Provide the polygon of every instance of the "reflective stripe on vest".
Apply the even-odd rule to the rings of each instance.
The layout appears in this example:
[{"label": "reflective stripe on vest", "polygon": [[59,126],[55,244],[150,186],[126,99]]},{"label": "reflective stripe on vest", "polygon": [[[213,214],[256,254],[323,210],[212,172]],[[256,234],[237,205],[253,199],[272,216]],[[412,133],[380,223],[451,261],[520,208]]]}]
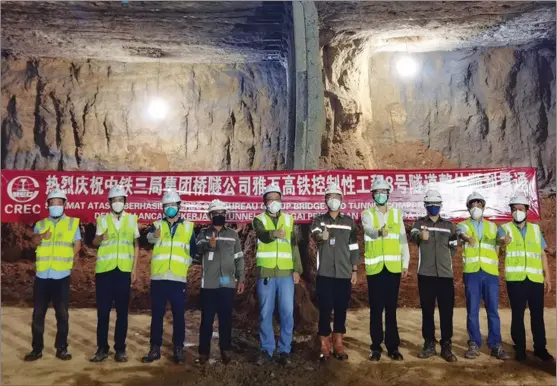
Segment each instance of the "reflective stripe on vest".
[{"label": "reflective stripe on vest", "polygon": [[511,222],[503,225],[505,231],[512,239],[511,243],[506,246],[505,265],[505,279],[508,281],[523,281],[527,278],[533,282],[540,283],[544,283],[542,254],[541,231],[537,224],[527,223],[525,237],[523,237],[517,226]]},{"label": "reflective stripe on vest", "polygon": [[[366,275],[374,275],[380,273],[385,266],[392,273],[402,273],[402,254],[400,242],[401,227],[403,227],[402,216],[400,210],[390,207],[386,213],[387,217],[385,228],[389,232],[385,238],[379,235],[375,240],[364,234]],[[374,228],[379,230],[381,227],[378,215],[376,207],[363,211],[371,217]]]},{"label": "reflective stripe on vest", "polygon": [[464,229],[467,236],[474,236],[476,240],[476,244],[472,246],[466,242],[463,248],[463,273],[472,273],[477,272],[481,269],[489,274],[499,276],[497,248],[496,247],[496,240],[497,228],[495,223],[483,219],[483,233],[481,241],[471,220],[467,220],[458,224]]},{"label": "reflective stripe on vest", "polygon": [[97,227],[108,233],[108,239],[102,241],[97,254],[96,269],[96,273],[102,273],[111,271],[118,267],[121,272],[131,272],[133,268],[134,251],[135,241],[135,230],[137,226],[137,216],[125,213],[121,217],[119,230],[116,229],[112,214],[105,214],[97,219]]},{"label": "reflective stripe on vest", "polygon": [[43,239],[36,250],[36,272],[43,272],[49,269],[56,271],[65,271],[70,270],[73,266],[74,253],[73,248],[73,242],[74,236],[79,226],[79,219],[66,216],[55,222],[47,218],[40,221],[37,225],[39,233],[45,233],[50,230],[51,235],[51,239]]},{"label": "reflective stripe on vest", "polygon": [[272,218],[265,212],[255,217],[261,221],[267,231],[271,231],[282,228],[285,232],[285,238],[276,240],[269,243],[264,243],[259,240],[257,241],[256,266],[272,269],[277,267],[281,270],[294,270],[292,247],[291,244],[291,239],[294,223],[292,215],[284,213],[280,214],[276,227],[275,226]]},{"label": "reflective stripe on vest", "polygon": [[154,227],[161,230],[161,235],[159,241],[155,244],[151,264],[151,275],[160,275],[170,271],[174,274],[181,277],[187,277],[188,268],[191,264],[190,249],[190,243],[194,228],[194,222],[185,221],[177,225],[174,236],[172,236],[170,227],[167,221],[163,220],[159,220],[154,223]]}]

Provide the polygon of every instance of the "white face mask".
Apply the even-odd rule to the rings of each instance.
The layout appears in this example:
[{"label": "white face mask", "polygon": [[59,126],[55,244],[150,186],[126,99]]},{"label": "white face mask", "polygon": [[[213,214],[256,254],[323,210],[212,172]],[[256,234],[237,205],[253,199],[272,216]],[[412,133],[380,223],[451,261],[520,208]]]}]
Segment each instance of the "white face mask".
[{"label": "white face mask", "polygon": [[520,210],[516,210],[516,211],[512,213],[513,218],[516,222],[520,223],[524,221],[526,217],[526,213],[525,212]]},{"label": "white face mask", "polygon": [[281,210],[282,206],[282,203],[279,201],[274,201],[269,205],[267,207],[268,211],[272,214],[276,214],[277,213]]},{"label": "white face mask", "polygon": [[112,210],[116,213],[121,213],[124,209],[125,204],[122,202],[115,202],[111,204],[111,206]]},{"label": "white face mask", "polygon": [[472,219],[477,220],[481,218],[483,214],[483,209],[482,209],[478,207],[474,207],[470,209],[470,212]]},{"label": "white face mask", "polygon": [[331,198],[327,200],[327,205],[330,210],[334,212],[339,210],[339,209],[341,205],[341,200],[340,200],[336,198]]}]

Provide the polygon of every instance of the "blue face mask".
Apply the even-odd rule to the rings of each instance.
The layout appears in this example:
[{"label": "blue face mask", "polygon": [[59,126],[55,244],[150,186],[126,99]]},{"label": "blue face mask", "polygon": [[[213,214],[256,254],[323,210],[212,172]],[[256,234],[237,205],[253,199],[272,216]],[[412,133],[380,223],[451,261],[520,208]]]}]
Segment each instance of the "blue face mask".
[{"label": "blue face mask", "polygon": [[374,195],[374,199],[377,204],[381,206],[385,205],[388,199],[388,195],[383,193],[377,193],[375,194]]},{"label": "blue face mask", "polygon": [[63,214],[64,210],[64,207],[62,206],[50,206],[48,207],[49,211],[49,215],[54,218],[58,218],[59,217]]},{"label": "blue face mask", "polygon": [[426,209],[428,213],[432,216],[436,216],[439,214],[441,207],[439,206],[427,206]]},{"label": "blue face mask", "polygon": [[177,207],[171,206],[173,207],[168,207],[164,208],[164,213],[167,217],[172,218],[178,213],[178,211]]}]

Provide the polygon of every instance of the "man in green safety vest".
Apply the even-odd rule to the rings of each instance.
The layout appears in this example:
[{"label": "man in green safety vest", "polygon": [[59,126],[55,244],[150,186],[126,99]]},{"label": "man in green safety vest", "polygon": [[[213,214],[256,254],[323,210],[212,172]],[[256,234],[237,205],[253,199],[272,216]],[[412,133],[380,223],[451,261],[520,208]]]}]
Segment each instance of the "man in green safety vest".
[{"label": "man in green safety vest", "polygon": [[546,339],[544,319],[544,289],[549,293],[551,289],[551,278],[546,254],[544,250],[547,246],[544,238],[538,225],[526,221],[530,203],[527,197],[519,193],[512,197],[509,203],[514,221],[505,224],[500,228],[497,235],[500,245],[505,248],[505,278],[512,312],[511,329],[511,335],[514,345],[517,360],[522,361],[526,360],[526,339],[524,321],[525,308],[527,303],[530,310],[531,326],[534,343],[534,355],[544,361],[554,361],[553,357],[546,349]]},{"label": "man in green safety vest", "polygon": [[119,362],[127,362],[125,341],[127,335],[128,321],[128,308],[131,283],[135,281],[139,248],[138,238],[139,234],[136,215],[129,214],[124,211],[127,195],[125,188],[121,186],[115,186],[110,189],[108,196],[111,212],[97,218],[96,225],[96,236],[92,244],[99,247],[98,251],[95,271],[97,315],[97,350],[90,362],[100,362],[106,359],[109,353],[108,335],[110,312],[114,304],[117,315],[114,340],[115,360]]},{"label": "man in green safety vest", "polygon": [[73,356],[67,351],[68,344],[67,340],[69,328],[68,317],[68,310],[70,287],[70,276],[74,261],[78,257],[81,246],[81,235],[79,225],[79,219],[67,216],[64,213],[67,197],[64,191],[57,189],[48,194],[47,201],[49,217],[40,221],[35,225],[32,240],[36,246],[36,275],[33,288],[32,347],[32,351],[24,357],[24,361],[34,361],[42,358],[44,327],[45,317],[50,301],[52,301],[57,322],[57,332],[55,341],[56,357],[62,360],[70,360]]}]

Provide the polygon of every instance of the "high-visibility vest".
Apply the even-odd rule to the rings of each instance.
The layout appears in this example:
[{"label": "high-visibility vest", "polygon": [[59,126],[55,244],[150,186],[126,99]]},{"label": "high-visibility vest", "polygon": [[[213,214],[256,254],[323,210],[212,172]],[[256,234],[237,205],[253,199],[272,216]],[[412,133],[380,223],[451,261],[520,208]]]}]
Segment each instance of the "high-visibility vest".
[{"label": "high-visibility vest", "polygon": [[294,225],[294,221],[291,215],[284,213],[280,213],[276,227],[275,226],[272,218],[265,212],[255,217],[261,221],[267,231],[272,231],[283,228],[285,232],[285,239],[276,239],[272,242],[268,243],[264,243],[257,239],[256,266],[272,269],[277,267],[281,270],[294,270],[292,246],[291,245],[291,238]]},{"label": "high-visibility vest", "polygon": [[155,244],[152,257],[151,266],[151,275],[160,275],[170,271],[177,276],[186,277],[191,262],[190,249],[190,243],[194,228],[194,222],[185,221],[178,224],[174,236],[172,236],[170,227],[167,221],[163,220],[154,222],[155,228],[160,229],[161,233],[159,241]]},{"label": "high-visibility vest", "polygon": [[523,281],[527,278],[533,282],[540,283],[544,283],[542,256],[542,241],[541,231],[539,225],[530,223],[526,223],[526,233],[524,238],[514,223],[511,222],[503,225],[505,231],[512,239],[511,243],[506,246],[505,267],[505,279],[508,281]]},{"label": "high-visibility vest", "polygon": [[[389,232],[387,236],[383,237],[379,234],[375,240],[364,234],[365,254],[366,275],[374,275],[380,273],[385,266],[389,272],[396,273],[402,273],[402,251],[400,241],[400,234],[404,226],[401,211],[395,208],[388,207],[387,218],[385,225],[385,229]],[[372,218],[374,229],[380,229],[381,227],[376,207],[365,210],[361,215],[366,214]]]},{"label": "high-visibility vest", "polygon": [[43,272],[49,269],[56,271],[66,271],[72,269],[74,257],[73,242],[74,236],[79,226],[79,219],[71,217],[65,216],[54,222],[50,218],[46,218],[37,223],[37,227],[40,233],[45,233],[50,230],[51,236],[49,239],[43,239],[36,250],[36,272]]},{"label": "high-visibility vest", "polygon": [[483,220],[483,234],[481,239],[479,238],[473,223],[469,219],[458,224],[464,229],[467,236],[473,235],[477,241],[473,247],[467,243],[463,246],[463,273],[477,273],[480,269],[489,274],[499,276],[496,235],[497,231],[496,224],[487,220]]},{"label": "high-visibility vest", "polygon": [[96,273],[102,273],[112,271],[117,267],[121,272],[131,272],[133,267],[135,236],[135,230],[137,226],[137,216],[126,213],[122,213],[120,220],[120,227],[119,232],[115,227],[113,215],[106,214],[97,218],[97,227],[106,232],[108,236],[107,240],[103,240],[98,250],[96,265]]}]

